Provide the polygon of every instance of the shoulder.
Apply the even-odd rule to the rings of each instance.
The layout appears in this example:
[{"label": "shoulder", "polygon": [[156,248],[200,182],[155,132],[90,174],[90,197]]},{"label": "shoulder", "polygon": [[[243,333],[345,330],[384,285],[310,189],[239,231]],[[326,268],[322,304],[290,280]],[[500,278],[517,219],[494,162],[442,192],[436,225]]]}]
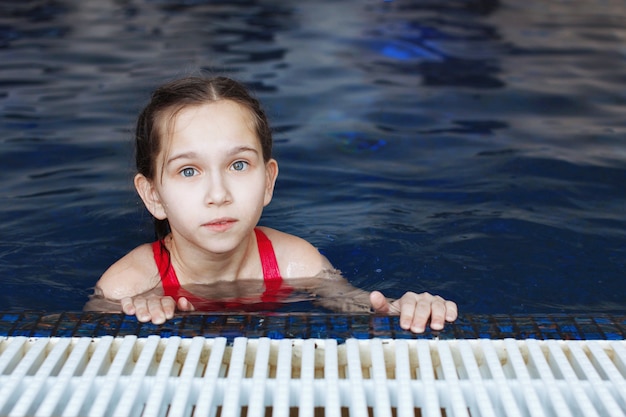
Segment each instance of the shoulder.
[{"label": "shoulder", "polygon": [[259,227],[268,237],[272,243],[281,273],[284,278],[296,278],[311,277],[315,276],[324,270],[333,269],[333,267],[326,257],[321,254],[312,244],[302,238],[273,229],[265,227]]},{"label": "shoulder", "polygon": [[143,244],[133,250],[113,264],[106,270],[97,283],[96,287],[106,299],[119,300],[125,297],[132,296],[143,293],[153,288],[159,284],[160,279],[157,267],[155,262],[152,248],[152,244]]}]

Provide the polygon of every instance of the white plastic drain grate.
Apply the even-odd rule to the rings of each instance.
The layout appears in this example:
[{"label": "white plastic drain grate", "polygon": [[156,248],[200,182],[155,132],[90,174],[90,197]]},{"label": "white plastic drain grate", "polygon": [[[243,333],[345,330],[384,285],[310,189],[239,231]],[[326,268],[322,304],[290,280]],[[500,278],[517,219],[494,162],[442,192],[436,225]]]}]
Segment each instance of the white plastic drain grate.
[{"label": "white plastic drain grate", "polygon": [[624,416],[626,408],[626,341],[448,340],[348,340],[341,345],[334,340],[285,339],[281,340],[236,338],[231,346],[225,339],[192,339],[127,336],[123,338],[5,338],[0,341],[0,416],[232,416],[294,415],[415,416]]}]

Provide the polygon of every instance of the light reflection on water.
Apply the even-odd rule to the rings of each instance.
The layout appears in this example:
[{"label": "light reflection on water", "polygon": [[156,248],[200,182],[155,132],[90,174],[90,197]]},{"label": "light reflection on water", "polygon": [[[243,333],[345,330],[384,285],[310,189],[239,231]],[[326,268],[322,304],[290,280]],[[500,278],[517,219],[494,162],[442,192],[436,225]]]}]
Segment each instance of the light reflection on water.
[{"label": "light reflection on water", "polygon": [[4,224],[0,241],[0,270],[5,288],[0,300],[7,309],[79,310],[102,270],[136,245],[152,239],[151,225],[131,187],[133,167],[130,139],[134,118],[153,87],[167,79],[201,69],[230,75],[248,83],[265,104],[275,129],[275,150],[281,169],[275,197],[262,223],[306,238],[319,247],[355,286],[382,290],[395,297],[405,290],[438,292],[458,302],[462,313],[516,313],[589,310],[612,311],[623,309],[626,238],[624,217],[626,172],[624,111],[626,105],[624,51],[626,5],[618,0],[559,3],[473,0],[418,2],[316,1],[289,5],[276,1],[207,2],[143,1],[53,1],[25,2],[14,0],[0,5],[0,212]]},{"label": "light reflection on water", "polygon": [[[291,310],[296,306],[310,312],[368,313],[372,311],[369,301],[369,293],[354,287],[345,280],[339,271],[329,270],[320,272],[316,277],[292,279],[285,279],[277,286],[267,287],[261,279],[218,282],[213,284],[193,284],[185,285],[178,295],[186,297],[193,306],[194,310],[200,312],[217,312],[227,310],[253,312]],[[122,312],[120,303],[95,294],[91,295],[86,310],[93,311]],[[164,289],[160,286],[143,295],[157,294],[162,297]]]}]

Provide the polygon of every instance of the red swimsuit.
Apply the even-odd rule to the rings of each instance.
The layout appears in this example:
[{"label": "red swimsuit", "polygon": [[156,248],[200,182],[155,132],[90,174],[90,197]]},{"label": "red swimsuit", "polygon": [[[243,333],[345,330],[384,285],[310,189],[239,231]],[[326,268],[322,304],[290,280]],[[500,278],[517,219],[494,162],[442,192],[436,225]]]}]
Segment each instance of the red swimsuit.
[{"label": "red swimsuit", "polygon": [[265,290],[261,297],[261,302],[256,298],[240,298],[223,301],[209,300],[195,295],[181,287],[175,271],[171,263],[169,252],[163,249],[162,241],[157,241],[152,244],[154,258],[160,274],[165,296],[170,296],[177,300],[182,297],[186,297],[194,307],[196,311],[239,310],[252,311],[277,309],[276,303],[291,292],[291,288],[282,286],[283,282],[275,255],[271,241],[267,237],[261,230],[254,228],[264,276]]}]

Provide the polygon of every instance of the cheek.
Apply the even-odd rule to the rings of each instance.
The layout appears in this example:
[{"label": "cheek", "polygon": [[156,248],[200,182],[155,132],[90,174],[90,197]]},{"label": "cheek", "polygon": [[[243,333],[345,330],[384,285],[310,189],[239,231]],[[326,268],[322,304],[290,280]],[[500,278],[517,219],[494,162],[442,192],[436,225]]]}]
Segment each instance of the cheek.
[{"label": "cheek", "polygon": [[267,204],[265,182],[255,179],[253,183],[249,183],[245,184],[240,193],[240,200],[245,202],[246,205],[251,209],[261,209]]},{"label": "cheek", "polygon": [[246,183],[238,187],[238,192],[240,199],[245,200],[249,204],[253,204],[263,199],[264,191],[261,187],[259,182],[257,181],[251,183]]},{"label": "cheek", "polygon": [[182,184],[165,184],[165,186],[161,188],[160,193],[162,203],[166,209],[177,209],[182,206],[183,207],[191,203],[200,197],[200,193],[191,189],[191,187],[185,186]]}]

